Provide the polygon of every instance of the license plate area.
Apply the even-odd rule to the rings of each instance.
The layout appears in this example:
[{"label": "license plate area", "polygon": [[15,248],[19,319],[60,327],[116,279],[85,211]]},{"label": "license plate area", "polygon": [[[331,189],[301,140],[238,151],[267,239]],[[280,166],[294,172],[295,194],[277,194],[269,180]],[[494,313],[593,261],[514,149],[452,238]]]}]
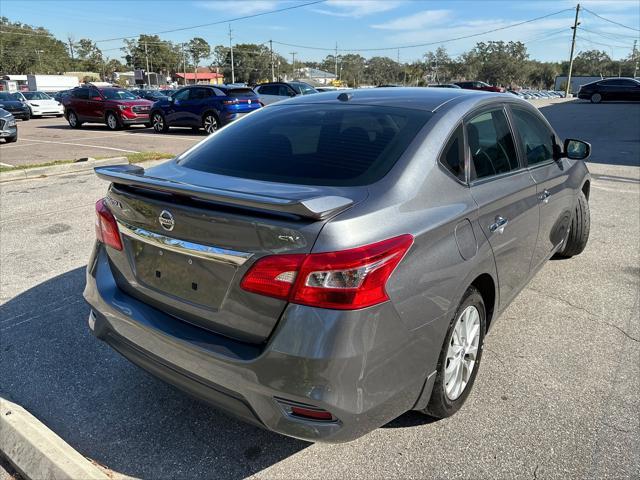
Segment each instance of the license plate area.
[{"label": "license plate area", "polygon": [[178,301],[191,303],[212,310],[219,309],[225,297],[236,270],[234,266],[173,251],[138,240],[127,238],[130,248],[132,264],[137,281],[146,287],[171,297]]}]

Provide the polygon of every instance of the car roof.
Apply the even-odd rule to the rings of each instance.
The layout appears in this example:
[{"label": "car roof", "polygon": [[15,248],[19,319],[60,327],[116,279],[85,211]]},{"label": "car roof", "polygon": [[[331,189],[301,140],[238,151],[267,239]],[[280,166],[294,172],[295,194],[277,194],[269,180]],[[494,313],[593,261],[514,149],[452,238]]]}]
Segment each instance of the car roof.
[{"label": "car roof", "polygon": [[[467,100],[479,102],[493,97],[498,100],[506,98],[503,93],[494,93],[460,89],[440,88],[408,87],[383,87],[367,89],[345,90],[320,93],[313,95],[295,97],[285,102],[289,104],[311,104],[316,103],[333,104],[342,104],[347,102],[352,104],[410,108],[424,110],[432,112],[447,103],[458,103],[453,101],[462,101]],[[348,97],[348,100],[341,100],[337,97],[344,99]]]}]

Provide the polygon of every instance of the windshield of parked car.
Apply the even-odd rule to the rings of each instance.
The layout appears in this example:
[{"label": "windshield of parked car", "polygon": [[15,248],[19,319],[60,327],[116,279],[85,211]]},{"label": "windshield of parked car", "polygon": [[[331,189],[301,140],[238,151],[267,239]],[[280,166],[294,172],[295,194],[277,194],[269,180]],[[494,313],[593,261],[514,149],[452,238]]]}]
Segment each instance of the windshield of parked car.
[{"label": "windshield of parked car", "polygon": [[0,100],[11,101],[15,101],[19,99],[14,96],[16,94],[11,94],[7,92],[0,92]]},{"label": "windshield of parked car", "polygon": [[305,83],[299,83],[295,82],[297,83],[290,83],[290,84],[295,91],[300,94],[305,95],[319,93],[319,92],[309,85]]},{"label": "windshield of parked car", "polygon": [[375,182],[388,173],[432,114],[422,110],[363,105],[310,104],[282,106],[273,105],[255,112],[240,121],[233,123],[217,132],[204,142],[179,157],[178,162],[185,167],[206,172],[236,177],[293,184],[347,186],[367,185]]},{"label": "windshield of parked car", "polygon": [[23,92],[24,97],[28,100],[49,100],[52,98],[43,92],[39,92],[35,91],[37,92]]},{"label": "windshield of parked car", "polygon": [[132,93],[126,90],[114,89],[104,89],[99,91],[103,94],[102,95],[107,99],[120,100],[135,100],[139,98]]}]

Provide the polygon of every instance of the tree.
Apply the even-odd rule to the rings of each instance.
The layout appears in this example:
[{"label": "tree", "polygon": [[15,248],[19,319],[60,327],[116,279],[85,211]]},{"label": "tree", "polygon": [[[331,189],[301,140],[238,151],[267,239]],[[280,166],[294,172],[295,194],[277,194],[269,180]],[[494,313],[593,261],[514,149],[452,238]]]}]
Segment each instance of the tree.
[{"label": "tree", "polygon": [[75,68],[80,71],[101,72],[104,66],[104,59],[101,51],[94,42],[89,39],[81,39],[75,44],[76,62]]},{"label": "tree", "polygon": [[451,73],[451,67],[452,61],[447,52],[446,48],[442,47],[438,47],[435,52],[427,52],[424,56],[426,74],[430,82],[439,83],[444,83],[450,80],[452,76]]},{"label": "tree", "polygon": [[[268,47],[264,45],[250,44],[238,44],[233,47],[235,81],[251,84],[267,81],[271,79],[271,53]],[[221,70],[225,78],[225,82],[231,82],[231,61],[230,48],[222,45],[214,47],[212,56],[214,60],[211,66]],[[274,69],[280,78],[282,74],[290,72],[290,67],[286,60],[281,56],[274,52]]]},{"label": "tree", "polygon": [[149,70],[154,71],[163,72],[167,74],[182,70],[183,54],[182,49],[180,44],[175,44],[169,41],[162,41],[158,35],[147,35],[141,34],[138,39],[132,40],[124,40],[125,45],[122,49],[127,66],[132,69],[147,69],[147,58],[149,62]]},{"label": "tree", "polygon": [[[358,54],[348,54],[339,58],[339,78],[344,81],[350,86],[356,88],[360,86],[364,78],[365,67],[367,63],[365,58]],[[333,72],[333,70],[329,70],[329,72]]]},{"label": "tree", "polygon": [[58,74],[67,70],[71,63],[67,47],[62,41],[58,40],[47,30],[41,27],[35,27],[17,22],[11,22],[7,17],[0,17],[0,72],[16,74]]},{"label": "tree", "polygon": [[494,85],[503,84],[501,85],[521,84],[525,79],[525,69],[528,59],[525,43],[519,42],[488,41],[490,42],[478,42],[471,52],[470,60],[477,63],[479,79]]},{"label": "tree", "polygon": [[211,54],[211,50],[209,44],[203,39],[199,37],[195,37],[187,43],[186,49],[188,53],[193,61],[194,68],[194,72],[197,79],[197,68],[201,59],[208,58]]},{"label": "tree", "polygon": [[366,68],[366,77],[369,83],[376,85],[380,85],[392,83],[396,83],[402,80],[403,72],[401,65],[395,61],[388,57],[373,57],[368,60]]}]

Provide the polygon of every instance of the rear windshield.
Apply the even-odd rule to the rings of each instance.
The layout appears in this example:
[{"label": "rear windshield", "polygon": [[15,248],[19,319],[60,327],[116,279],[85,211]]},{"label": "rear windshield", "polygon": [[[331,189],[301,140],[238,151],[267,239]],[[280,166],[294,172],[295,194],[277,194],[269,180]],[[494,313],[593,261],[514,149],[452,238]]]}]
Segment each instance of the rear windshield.
[{"label": "rear windshield", "polygon": [[401,108],[355,105],[308,104],[266,107],[220,130],[204,142],[179,157],[179,164],[185,167],[206,172],[244,178],[285,183],[336,186],[355,186],[371,184],[382,178],[393,166],[431,116],[431,112]]},{"label": "rear windshield", "polygon": [[248,88],[233,88],[235,89],[230,89],[226,90],[226,92],[229,97],[242,98],[251,98],[256,97],[256,94],[252,89]]}]

